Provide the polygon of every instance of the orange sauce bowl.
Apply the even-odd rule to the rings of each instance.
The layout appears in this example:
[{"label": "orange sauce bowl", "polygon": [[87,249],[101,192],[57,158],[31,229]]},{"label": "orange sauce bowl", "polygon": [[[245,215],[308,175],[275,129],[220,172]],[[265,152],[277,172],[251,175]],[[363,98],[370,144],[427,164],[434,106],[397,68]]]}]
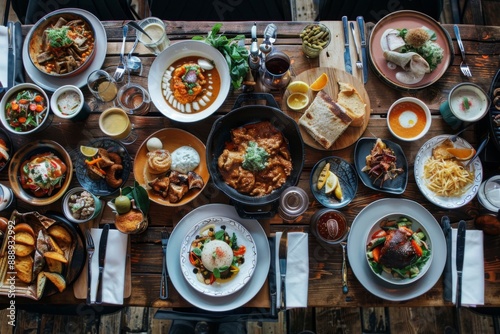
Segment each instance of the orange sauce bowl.
[{"label": "orange sauce bowl", "polygon": [[394,137],[404,141],[414,141],[423,137],[428,131],[432,122],[430,110],[426,104],[417,98],[409,97],[404,97],[394,102],[389,109],[387,116],[387,124],[390,131]]}]

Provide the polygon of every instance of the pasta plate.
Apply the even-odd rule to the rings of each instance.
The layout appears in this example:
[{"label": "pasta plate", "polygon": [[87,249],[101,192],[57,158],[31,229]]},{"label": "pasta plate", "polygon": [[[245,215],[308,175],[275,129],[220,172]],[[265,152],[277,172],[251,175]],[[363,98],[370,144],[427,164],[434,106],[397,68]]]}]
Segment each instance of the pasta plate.
[{"label": "pasta plate", "polygon": [[[480,159],[476,158],[470,165],[471,170],[474,171],[474,179],[472,184],[465,193],[459,196],[445,197],[447,196],[439,196],[427,187],[427,181],[424,177],[424,166],[429,157],[431,157],[433,148],[450,136],[451,135],[439,135],[427,141],[420,149],[415,157],[414,170],[415,179],[418,187],[424,196],[432,203],[443,208],[450,209],[458,208],[463,206],[470,202],[476,195],[479,189],[483,176],[483,169]],[[458,137],[455,143],[454,142],[455,147],[472,148],[472,145],[462,138]]]}]

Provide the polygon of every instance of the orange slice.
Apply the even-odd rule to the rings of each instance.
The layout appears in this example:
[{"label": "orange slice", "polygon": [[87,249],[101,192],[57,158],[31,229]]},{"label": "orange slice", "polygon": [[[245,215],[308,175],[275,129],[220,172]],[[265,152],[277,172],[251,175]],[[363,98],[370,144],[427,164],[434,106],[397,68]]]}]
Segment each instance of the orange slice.
[{"label": "orange slice", "polygon": [[319,91],[323,89],[327,84],[329,80],[328,76],[326,73],[322,73],[310,86],[310,89],[314,91]]},{"label": "orange slice", "polygon": [[477,151],[473,148],[447,148],[447,151],[451,154],[458,160],[469,160],[473,157],[476,152]]}]

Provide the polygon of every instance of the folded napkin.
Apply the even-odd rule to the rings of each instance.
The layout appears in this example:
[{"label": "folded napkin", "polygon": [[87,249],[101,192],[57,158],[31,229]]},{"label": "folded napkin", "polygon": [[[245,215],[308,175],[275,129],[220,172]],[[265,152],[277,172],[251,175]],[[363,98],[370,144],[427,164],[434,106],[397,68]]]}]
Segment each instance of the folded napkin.
[{"label": "folded napkin", "polygon": [[3,87],[7,87],[8,85],[8,44],[8,28],[5,26],[0,26],[0,81]]},{"label": "folded napkin", "polygon": [[[483,231],[479,230],[466,230],[464,263],[462,277],[462,306],[469,306],[484,305],[484,264],[483,241]],[[457,229],[452,229],[452,273],[453,291],[452,300],[454,304],[456,300],[457,275],[456,270],[456,245]]]},{"label": "folded napkin", "polygon": [[[286,279],[286,299],[287,309],[296,308],[307,307],[308,293],[309,267],[308,244],[308,234],[301,232],[289,232],[288,237],[287,266]],[[277,292],[277,307],[281,307],[281,280],[279,266],[279,241],[283,232],[276,232],[276,245],[275,249],[276,255],[276,270]]]},{"label": "folded napkin", "polygon": [[[16,85],[25,82],[22,58],[22,50],[23,44],[21,22],[8,22],[8,27],[2,26],[0,28],[0,81],[2,84],[3,88],[0,88],[3,91]],[[11,31],[12,45],[12,53],[9,58],[9,30]]]},{"label": "folded napkin", "polygon": [[[124,295],[125,273],[125,269],[127,253],[128,235],[115,230],[109,230],[106,252],[105,263],[102,281],[103,289],[102,302],[108,304],[123,304]],[[92,269],[91,288],[91,301],[95,302],[97,292],[97,288],[99,268],[99,245],[102,229],[91,228],[91,233],[95,246],[95,251],[91,263]]]}]

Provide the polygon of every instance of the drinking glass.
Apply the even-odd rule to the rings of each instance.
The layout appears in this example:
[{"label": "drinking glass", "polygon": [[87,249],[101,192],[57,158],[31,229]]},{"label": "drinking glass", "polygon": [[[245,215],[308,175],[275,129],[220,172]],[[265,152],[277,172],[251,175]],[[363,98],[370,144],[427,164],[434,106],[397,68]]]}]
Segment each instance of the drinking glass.
[{"label": "drinking glass", "polygon": [[108,71],[101,69],[93,71],[87,78],[87,83],[88,87],[91,92],[99,101],[104,102],[109,102],[113,101],[116,97],[118,90],[117,82],[113,77]]},{"label": "drinking glass", "polygon": [[108,136],[114,139],[119,140],[125,145],[132,144],[137,139],[137,135],[134,130],[128,114],[127,114],[125,110],[116,107],[112,107],[102,112],[99,118],[99,126],[102,132]]},{"label": "drinking glass", "polygon": [[141,32],[137,30],[137,37],[141,43],[145,46],[152,52],[156,55],[158,55],[171,44],[166,34],[166,28],[165,24],[161,19],[154,17],[150,17],[140,21],[139,26],[152,38],[150,38]]},{"label": "drinking glass", "polygon": [[290,66],[290,60],[288,56],[284,52],[274,49],[265,57],[265,59],[262,63],[260,70],[262,83],[267,87],[271,89],[281,89],[287,86],[289,82],[291,77],[289,72]]},{"label": "drinking glass", "polygon": [[145,88],[140,85],[132,83],[123,86],[119,89],[117,97],[117,102],[120,107],[130,114],[137,115],[144,115],[149,112],[151,103],[151,99],[149,93]]}]

